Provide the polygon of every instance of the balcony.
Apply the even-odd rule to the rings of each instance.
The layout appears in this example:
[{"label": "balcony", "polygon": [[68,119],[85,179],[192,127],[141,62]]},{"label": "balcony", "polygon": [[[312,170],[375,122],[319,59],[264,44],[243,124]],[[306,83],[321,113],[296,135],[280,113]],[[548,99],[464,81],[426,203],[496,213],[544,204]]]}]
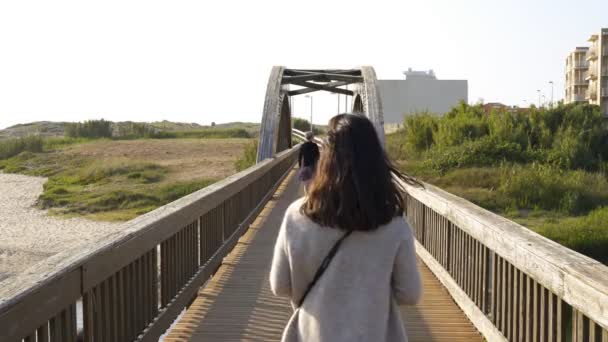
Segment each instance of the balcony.
[{"label": "balcony", "polygon": [[602,50],[602,56],[608,56],[608,46],[604,46]]},{"label": "balcony", "polygon": [[572,80],[572,84],[576,86],[585,85],[589,84],[588,83],[588,81],[582,78],[578,78],[580,79],[576,79]]},{"label": "balcony", "polygon": [[608,76],[608,68],[603,68],[601,72],[601,76]]},{"label": "balcony", "polygon": [[591,47],[593,48],[590,48],[587,54],[586,59],[588,61],[597,59],[597,49],[595,47]]},{"label": "balcony", "polygon": [[601,96],[604,97],[608,97],[608,87],[602,87],[601,90]]},{"label": "balcony", "polygon": [[571,97],[571,101],[574,102],[582,102],[586,101],[584,94],[572,94]]},{"label": "balcony", "polygon": [[586,75],[585,80],[596,80],[597,78],[597,71],[593,69],[589,69]]},{"label": "balcony", "polygon": [[589,67],[589,63],[586,61],[574,61],[573,66],[575,68],[587,68]]}]

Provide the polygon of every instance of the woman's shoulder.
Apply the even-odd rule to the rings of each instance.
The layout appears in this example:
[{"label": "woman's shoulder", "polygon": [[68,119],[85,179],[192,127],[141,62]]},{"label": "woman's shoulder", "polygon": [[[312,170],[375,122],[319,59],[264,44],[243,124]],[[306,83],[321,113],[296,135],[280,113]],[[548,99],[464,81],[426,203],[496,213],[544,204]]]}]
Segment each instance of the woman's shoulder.
[{"label": "woman's shoulder", "polygon": [[305,198],[303,197],[296,200],[290,204],[286,211],[285,215],[285,219],[289,221],[291,222],[289,223],[300,222],[304,222],[306,218],[301,212],[301,208],[305,200]]},{"label": "woman's shoulder", "polygon": [[381,227],[385,234],[389,235],[395,239],[402,240],[413,239],[413,233],[411,228],[409,224],[404,216],[395,216],[392,220],[383,227]]}]

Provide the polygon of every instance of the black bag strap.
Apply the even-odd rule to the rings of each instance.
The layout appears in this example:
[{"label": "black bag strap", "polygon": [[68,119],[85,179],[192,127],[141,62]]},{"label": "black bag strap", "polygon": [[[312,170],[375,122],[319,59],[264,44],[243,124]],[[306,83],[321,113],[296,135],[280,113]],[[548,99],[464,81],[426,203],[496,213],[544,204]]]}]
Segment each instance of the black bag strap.
[{"label": "black bag strap", "polygon": [[313,279],[309,284],[306,290],[301,298],[298,303],[298,307],[301,307],[304,301],[311,290],[318,281],[328,267],[330,263],[337,251],[340,245],[346,237],[348,237],[352,232],[352,230],[349,230],[335,243],[321,264],[317,270]]}]

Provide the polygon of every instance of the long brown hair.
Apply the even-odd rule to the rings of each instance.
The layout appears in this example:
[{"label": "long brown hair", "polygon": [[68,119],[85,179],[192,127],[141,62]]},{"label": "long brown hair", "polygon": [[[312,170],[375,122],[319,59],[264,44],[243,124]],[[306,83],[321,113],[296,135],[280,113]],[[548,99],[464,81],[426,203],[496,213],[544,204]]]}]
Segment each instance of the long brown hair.
[{"label": "long brown hair", "polygon": [[315,222],[323,226],[347,230],[373,230],[391,221],[395,216],[402,215],[404,210],[404,195],[405,191],[393,177],[398,178],[410,184],[420,185],[416,180],[398,171],[387,157],[372,123],[364,115],[340,114],[330,120],[326,146],[324,146],[314,177],[309,187],[308,194],[300,209],[301,212]]}]

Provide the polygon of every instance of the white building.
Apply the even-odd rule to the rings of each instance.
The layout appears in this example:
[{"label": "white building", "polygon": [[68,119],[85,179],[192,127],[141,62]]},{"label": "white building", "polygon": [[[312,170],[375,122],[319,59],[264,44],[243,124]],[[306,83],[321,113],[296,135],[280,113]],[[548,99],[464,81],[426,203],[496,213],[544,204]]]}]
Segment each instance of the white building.
[{"label": "white building", "polygon": [[599,105],[603,114],[608,115],[608,29],[604,28],[600,30],[599,34],[593,34],[588,40],[591,44],[587,54],[587,60],[589,63],[589,67],[587,75],[587,80],[589,81],[587,94],[586,98],[590,104]]},{"label": "white building", "polygon": [[587,102],[586,98],[589,81],[586,79],[588,74],[589,64],[586,59],[589,48],[587,47],[576,47],[576,49],[569,54],[566,59],[565,90],[565,94],[564,103]]},{"label": "white building", "polygon": [[383,109],[384,119],[385,124],[402,124],[404,115],[426,111],[438,114],[444,114],[447,112],[460,101],[468,102],[468,84],[467,80],[438,80],[432,70],[428,71],[415,71],[410,68],[403,74],[407,77],[403,80],[378,80]]},{"label": "white building", "polygon": [[588,40],[591,46],[589,47],[578,47],[566,57],[565,92],[565,103],[573,103],[577,102],[598,105],[603,113],[608,116],[608,28],[603,28],[597,33],[592,35]]}]

